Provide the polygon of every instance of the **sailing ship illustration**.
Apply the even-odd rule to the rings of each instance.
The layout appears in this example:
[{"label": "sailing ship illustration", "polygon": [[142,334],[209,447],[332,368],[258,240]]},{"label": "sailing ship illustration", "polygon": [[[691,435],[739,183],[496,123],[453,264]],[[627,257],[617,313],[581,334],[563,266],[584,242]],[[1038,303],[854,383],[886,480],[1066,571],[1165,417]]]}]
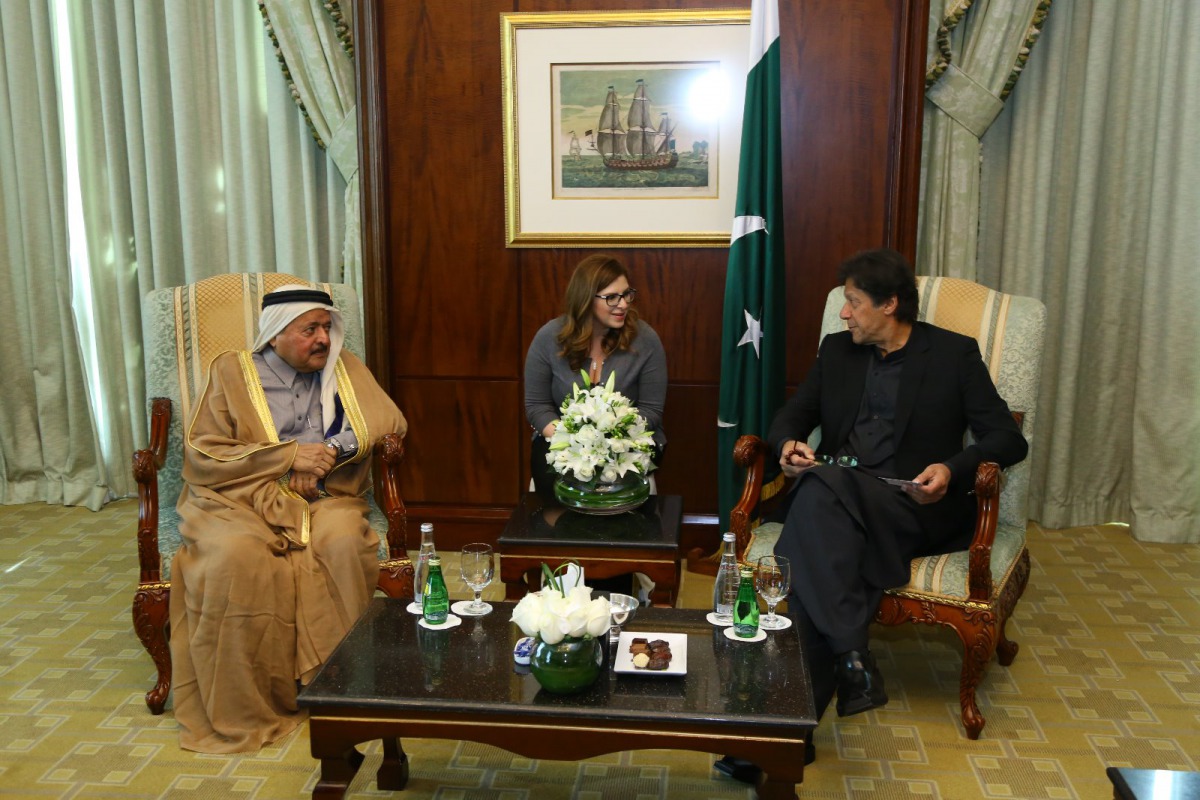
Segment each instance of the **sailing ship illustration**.
[{"label": "sailing ship illustration", "polygon": [[[674,128],[667,113],[663,112],[656,128],[653,124],[651,105],[642,79],[638,78],[624,128],[621,123],[621,109],[614,86],[608,86],[607,96],[593,140],[589,139],[589,146],[600,154],[607,168],[619,170],[653,170],[674,168],[680,158],[675,150],[672,135]],[[591,137],[592,130],[585,133]]]},{"label": "sailing ship illustration", "polygon": [[571,136],[568,153],[572,161],[582,161],[582,147],[576,132],[573,130],[569,132]]}]

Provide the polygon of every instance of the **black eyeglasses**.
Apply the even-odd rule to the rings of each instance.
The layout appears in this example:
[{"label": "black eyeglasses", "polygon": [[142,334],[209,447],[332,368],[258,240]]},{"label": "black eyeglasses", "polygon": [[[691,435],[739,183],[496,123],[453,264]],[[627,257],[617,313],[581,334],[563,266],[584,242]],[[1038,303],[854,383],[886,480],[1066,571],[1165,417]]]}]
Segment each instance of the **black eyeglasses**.
[{"label": "black eyeglasses", "polygon": [[850,468],[857,467],[858,463],[857,457],[853,456],[844,456],[835,457],[825,454],[815,454],[813,460],[826,465],[836,465],[841,467]]},{"label": "black eyeglasses", "polygon": [[622,293],[599,294],[595,295],[596,298],[603,299],[609,308],[614,308],[618,306],[620,301],[624,299],[628,305],[632,304],[635,300],[637,296],[637,290],[631,288]]}]

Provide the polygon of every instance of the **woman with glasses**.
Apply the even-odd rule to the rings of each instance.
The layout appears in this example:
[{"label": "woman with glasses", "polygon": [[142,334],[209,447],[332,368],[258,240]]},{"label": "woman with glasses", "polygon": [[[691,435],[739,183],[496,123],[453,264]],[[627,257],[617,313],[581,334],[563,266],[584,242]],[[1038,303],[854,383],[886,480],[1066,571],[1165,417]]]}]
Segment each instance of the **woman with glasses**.
[{"label": "woman with glasses", "polygon": [[634,304],[637,295],[624,264],[614,256],[596,253],[583,259],[576,268],[566,288],[564,314],[547,323],[535,334],[525,361],[525,404],[527,419],[532,427],[531,468],[536,489],[544,494],[551,492],[555,475],[546,462],[548,441],[558,423],[560,406],[575,385],[583,385],[581,370],[587,373],[592,384],[604,383],[615,373],[615,388],[637,406],[655,436],[656,464],[666,442],[661,426],[667,386],[666,356],[659,337],[649,325],[639,318]]}]

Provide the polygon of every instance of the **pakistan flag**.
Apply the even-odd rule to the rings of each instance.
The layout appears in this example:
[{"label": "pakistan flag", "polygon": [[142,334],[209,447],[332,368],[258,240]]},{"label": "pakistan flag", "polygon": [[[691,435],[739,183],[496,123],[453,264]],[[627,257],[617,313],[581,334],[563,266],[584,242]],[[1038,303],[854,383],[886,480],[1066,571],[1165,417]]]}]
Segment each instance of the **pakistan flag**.
[{"label": "pakistan flag", "polygon": [[738,188],[727,273],[724,301],[718,430],[718,496],[721,530],[728,530],[730,511],[740,494],[743,473],[732,461],[733,446],[741,435],[753,433],[763,437],[783,398],[785,333],[784,328],[784,260],[780,116],[780,60],[778,0],[752,0],[751,47],[740,154]]}]

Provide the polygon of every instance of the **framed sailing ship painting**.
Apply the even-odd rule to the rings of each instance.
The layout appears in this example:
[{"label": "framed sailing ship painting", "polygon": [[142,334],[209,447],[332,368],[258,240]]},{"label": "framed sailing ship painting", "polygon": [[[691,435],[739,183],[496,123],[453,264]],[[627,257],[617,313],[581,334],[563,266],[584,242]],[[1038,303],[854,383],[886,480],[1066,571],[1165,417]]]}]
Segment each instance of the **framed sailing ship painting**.
[{"label": "framed sailing ship painting", "polygon": [[749,10],[515,13],[501,14],[507,244],[513,247],[727,246],[733,221],[749,39]]}]

